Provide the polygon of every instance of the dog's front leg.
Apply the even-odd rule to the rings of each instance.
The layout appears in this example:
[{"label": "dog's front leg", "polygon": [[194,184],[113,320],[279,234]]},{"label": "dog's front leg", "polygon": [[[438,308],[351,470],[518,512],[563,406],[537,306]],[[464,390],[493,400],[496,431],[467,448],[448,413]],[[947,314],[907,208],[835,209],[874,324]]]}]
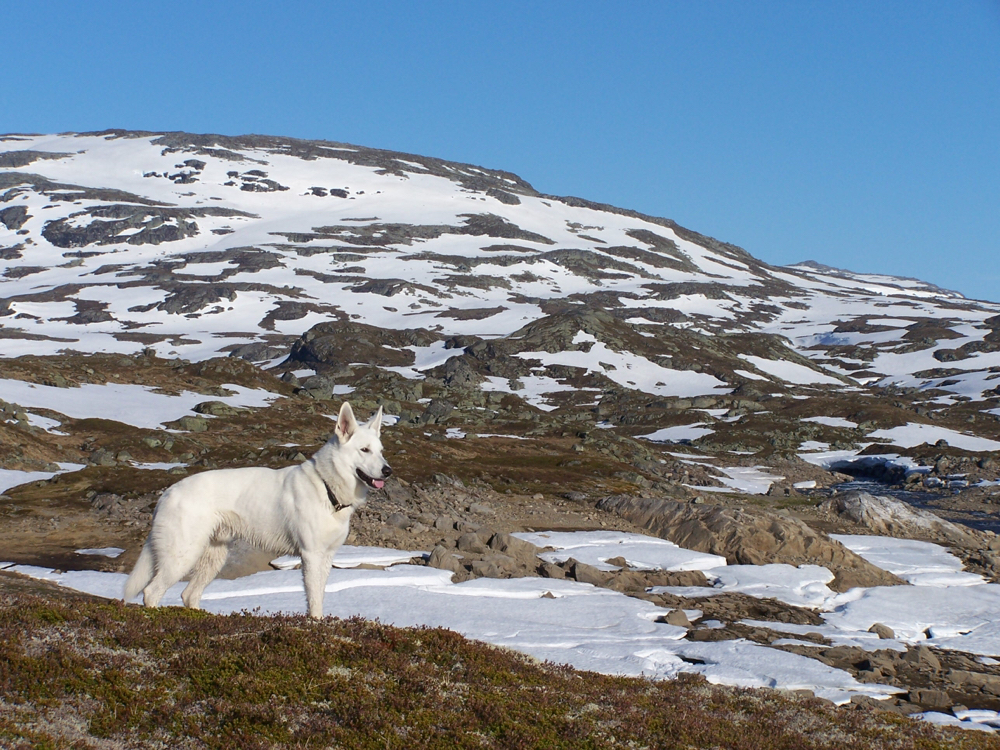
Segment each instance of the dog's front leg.
[{"label": "dog's front leg", "polygon": [[325,588],[331,568],[331,556],[325,553],[306,552],[302,550],[301,555],[303,576],[309,616],[316,619],[322,618]]}]

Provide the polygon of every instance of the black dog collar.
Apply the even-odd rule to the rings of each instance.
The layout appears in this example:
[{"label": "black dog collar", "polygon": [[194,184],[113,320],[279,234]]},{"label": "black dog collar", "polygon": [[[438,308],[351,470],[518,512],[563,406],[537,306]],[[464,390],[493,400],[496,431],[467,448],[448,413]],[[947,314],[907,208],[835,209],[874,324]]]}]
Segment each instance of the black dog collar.
[{"label": "black dog collar", "polygon": [[339,503],[334,493],[328,484],[321,478],[322,481],[327,492],[328,498],[332,506],[335,513],[353,506],[352,505]]}]

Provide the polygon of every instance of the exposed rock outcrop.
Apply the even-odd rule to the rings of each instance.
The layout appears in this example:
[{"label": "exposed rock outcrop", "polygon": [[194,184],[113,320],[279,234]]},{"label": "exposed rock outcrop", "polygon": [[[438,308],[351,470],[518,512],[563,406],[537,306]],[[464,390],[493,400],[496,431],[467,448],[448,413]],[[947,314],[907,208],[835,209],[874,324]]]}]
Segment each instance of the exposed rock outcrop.
[{"label": "exposed rock outcrop", "polygon": [[662,537],[686,548],[725,556],[730,564],[750,564],[785,563],[794,565],[813,564],[828,567],[836,576],[830,587],[841,591],[857,586],[895,585],[902,582],[895,576],[869,563],[842,545],[796,519],[749,507],[737,508],[723,506],[685,503],[659,498],[642,498],[629,495],[618,495],[601,499],[598,508],[614,512]]},{"label": "exposed rock outcrop", "polygon": [[876,496],[863,492],[856,492],[833,497],[819,505],[820,510],[861,525],[876,535],[915,539],[926,539],[967,548],[975,548],[984,545],[984,538],[981,533],[973,529],[956,525],[929,512],[914,508],[896,499],[885,496]]}]

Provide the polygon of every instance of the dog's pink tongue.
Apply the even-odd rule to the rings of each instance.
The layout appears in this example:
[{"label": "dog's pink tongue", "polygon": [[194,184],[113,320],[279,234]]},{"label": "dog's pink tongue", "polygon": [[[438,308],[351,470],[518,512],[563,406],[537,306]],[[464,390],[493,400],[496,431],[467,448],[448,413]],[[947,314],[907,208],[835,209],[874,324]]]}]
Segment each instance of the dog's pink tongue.
[{"label": "dog's pink tongue", "polygon": [[373,485],[376,489],[380,489],[384,487],[385,482],[382,480],[374,479],[372,483]]}]

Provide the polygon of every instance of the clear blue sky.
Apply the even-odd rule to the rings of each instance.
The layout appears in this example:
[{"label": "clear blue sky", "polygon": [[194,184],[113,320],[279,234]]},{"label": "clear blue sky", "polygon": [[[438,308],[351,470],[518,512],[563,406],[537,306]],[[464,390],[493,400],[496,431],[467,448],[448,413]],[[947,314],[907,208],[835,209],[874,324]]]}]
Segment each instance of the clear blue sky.
[{"label": "clear blue sky", "polygon": [[5,71],[0,89],[0,132],[57,132],[113,128],[267,134],[329,139],[428,155],[514,171],[544,192],[579,196],[667,217],[693,229],[739,245],[768,262],[782,264],[808,259],[854,270],[916,276],[974,297],[1000,301],[1000,0],[859,0],[594,2],[587,0],[279,2],[53,0],[2,4]]}]

